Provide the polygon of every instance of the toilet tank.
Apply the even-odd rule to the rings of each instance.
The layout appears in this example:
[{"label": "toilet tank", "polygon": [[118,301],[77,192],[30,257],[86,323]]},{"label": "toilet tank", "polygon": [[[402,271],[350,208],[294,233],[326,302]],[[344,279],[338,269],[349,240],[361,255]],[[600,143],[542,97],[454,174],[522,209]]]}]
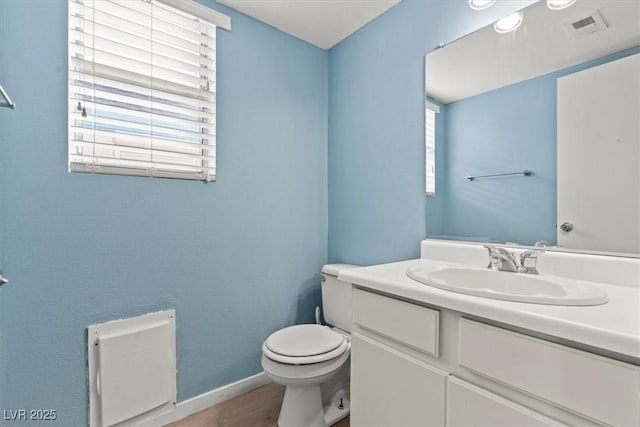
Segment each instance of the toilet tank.
[{"label": "toilet tank", "polygon": [[345,264],[327,264],[322,269],[322,291],[323,313],[325,322],[342,330],[349,332],[351,331],[352,315],[351,303],[352,299],[352,291],[350,283],[340,281],[337,277],[340,270],[346,269],[356,268],[360,266]]}]

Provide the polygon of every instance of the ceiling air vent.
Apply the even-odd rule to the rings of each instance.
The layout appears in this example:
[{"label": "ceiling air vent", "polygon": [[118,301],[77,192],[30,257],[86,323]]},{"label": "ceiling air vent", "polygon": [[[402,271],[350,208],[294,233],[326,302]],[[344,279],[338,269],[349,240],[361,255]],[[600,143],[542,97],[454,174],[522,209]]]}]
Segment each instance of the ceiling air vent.
[{"label": "ceiling air vent", "polygon": [[593,12],[593,13],[587,16],[574,20],[565,23],[565,26],[574,39],[579,39],[590,35],[599,32],[606,30],[608,27],[597,10]]}]

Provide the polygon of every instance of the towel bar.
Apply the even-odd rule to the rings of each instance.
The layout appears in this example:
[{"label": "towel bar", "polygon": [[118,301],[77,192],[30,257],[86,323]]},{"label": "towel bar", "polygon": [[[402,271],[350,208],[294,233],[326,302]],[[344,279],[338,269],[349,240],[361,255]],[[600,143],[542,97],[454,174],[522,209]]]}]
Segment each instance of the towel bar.
[{"label": "towel bar", "polygon": [[533,172],[529,170],[524,170],[520,172],[501,173],[499,174],[493,174],[478,176],[465,176],[466,181],[474,181],[475,179],[482,178],[495,177],[499,176],[520,175],[529,176],[533,174]]},{"label": "towel bar", "polygon": [[15,104],[11,99],[4,89],[0,83],[0,94],[4,99],[4,103],[0,103],[0,107],[5,107],[13,109],[15,108]]}]

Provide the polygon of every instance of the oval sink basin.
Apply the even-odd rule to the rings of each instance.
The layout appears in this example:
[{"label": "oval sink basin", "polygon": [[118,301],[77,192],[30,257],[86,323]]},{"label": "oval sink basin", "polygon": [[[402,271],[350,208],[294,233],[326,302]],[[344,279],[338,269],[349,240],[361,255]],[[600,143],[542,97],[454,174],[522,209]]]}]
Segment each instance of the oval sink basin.
[{"label": "oval sink basin", "polygon": [[597,305],[606,303],[608,299],[606,293],[599,288],[585,282],[554,276],[506,272],[493,270],[487,268],[445,265],[435,268],[418,264],[408,269],[407,274],[410,278],[419,282],[445,290],[488,298],[519,302],[554,305]]}]

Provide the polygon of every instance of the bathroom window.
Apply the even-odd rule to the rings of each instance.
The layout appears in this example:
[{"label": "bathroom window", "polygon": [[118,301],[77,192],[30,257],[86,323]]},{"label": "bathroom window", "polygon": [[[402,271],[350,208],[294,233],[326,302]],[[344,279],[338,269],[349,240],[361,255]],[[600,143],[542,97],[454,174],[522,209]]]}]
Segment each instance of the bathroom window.
[{"label": "bathroom window", "polygon": [[435,153],[436,131],[436,116],[439,112],[439,106],[427,101],[425,110],[426,120],[425,137],[426,169],[426,192],[427,196],[435,196]]},{"label": "bathroom window", "polygon": [[216,174],[216,24],[230,27],[229,18],[194,2],[170,0],[69,0],[69,171],[214,181]]}]

